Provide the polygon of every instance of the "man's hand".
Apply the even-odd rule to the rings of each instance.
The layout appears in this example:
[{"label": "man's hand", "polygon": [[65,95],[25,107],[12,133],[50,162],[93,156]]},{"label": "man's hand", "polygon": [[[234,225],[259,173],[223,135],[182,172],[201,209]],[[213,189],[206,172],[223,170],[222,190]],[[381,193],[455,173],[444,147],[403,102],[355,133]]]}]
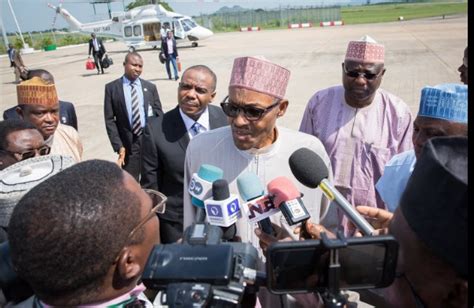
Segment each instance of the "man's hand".
[{"label": "man's hand", "polygon": [[124,147],[121,147],[119,151],[119,155],[118,157],[117,164],[122,168],[124,164],[126,151]]},{"label": "man's hand", "polygon": [[[389,233],[388,228],[391,220],[393,216],[393,213],[382,209],[366,206],[356,206],[356,210],[373,226],[375,230],[373,235],[384,235]],[[349,222],[348,227],[352,234],[354,231],[354,236],[359,237],[363,237],[362,233],[358,230],[352,222]]]},{"label": "man's hand", "polygon": [[293,240],[286,230],[272,223],[272,227],[274,231],[275,235],[275,236],[267,234],[268,233],[263,232],[260,228],[256,228],[254,231],[257,236],[260,240],[259,244],[265,254],[269,245],[275,242],[280,241],[291,241]]},{"label": "man's hand", "polygon": [[325,232],[330,239],[335,239],[336,237],[333,233],[327,230],[324,226],[319,224],[314,224],[308,220],[304,222],[303,222],[301,226],[294,229],[294,234],[299,234],[299,236],[300,240],[311,239],[322,239],[320,233]]}]

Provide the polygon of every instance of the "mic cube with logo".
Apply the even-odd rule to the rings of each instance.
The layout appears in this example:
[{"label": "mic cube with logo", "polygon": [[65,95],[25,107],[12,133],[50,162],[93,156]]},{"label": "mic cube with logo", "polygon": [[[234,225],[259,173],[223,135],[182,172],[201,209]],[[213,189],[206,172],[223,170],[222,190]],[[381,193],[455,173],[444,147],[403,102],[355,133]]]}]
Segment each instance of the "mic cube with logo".
[{"label": "mic cube with logo", "polygon": [[208,222],[212,225],[224,227],[228,227],[236,222],[241,216],[240,206],[238,198],[234,196],[232,196],[225,200],[221,200],[219,201],[211,199],[205,200],[204,204]]}]

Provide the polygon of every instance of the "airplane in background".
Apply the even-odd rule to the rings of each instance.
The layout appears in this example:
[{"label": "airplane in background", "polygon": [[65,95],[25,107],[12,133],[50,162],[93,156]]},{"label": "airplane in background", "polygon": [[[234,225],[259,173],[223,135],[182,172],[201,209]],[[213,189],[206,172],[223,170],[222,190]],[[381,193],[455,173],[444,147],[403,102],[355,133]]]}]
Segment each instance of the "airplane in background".
[{"label": "airplane in background", "polygon": [[198,47],[198,41],[206,39],[213,35],[212,31],[197,24],[191,17],[166,10],[162,5],[147,5],[134,8],[126,12],[112,12],[112,19],[88,23],[81,23],[65,9],[59,4],[57,7],[49,3],[48,6],[56,11],[56,15],[61,15],[70,26],[71,30],[86,33],[95,33],[99,36],[115,38],[124,41],[131,52],[142,47],[151,47],[155,48],[161,45],[161,36],[165,33],[163,29],[169,29],[174,31],[174,35],[178,44],[185,42],[191,42],[193,47]]}]

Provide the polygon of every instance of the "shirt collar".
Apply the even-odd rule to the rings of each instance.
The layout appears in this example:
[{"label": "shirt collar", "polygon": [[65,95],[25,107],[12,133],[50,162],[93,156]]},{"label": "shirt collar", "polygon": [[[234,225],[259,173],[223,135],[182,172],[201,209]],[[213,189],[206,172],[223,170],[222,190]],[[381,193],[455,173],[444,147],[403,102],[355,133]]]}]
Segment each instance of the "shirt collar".
[{"label": "shirt collar", "polygon": [[[109,307],[118,305],[128,300],[133,297],[137,297],[140,293],[146,290],[146,288],[142,282],[130,291],[124,294],[109,301],[84,305],[77,306],[77,307],[92,308]],[[40,302],[41,306],[44,308],[53,308],[57,306],[51,306],[41,301]]]},{"label": "shirt collar", "polygon": [[[130,81],[124,74],[122,77],[122,83],[126,85],[131,85],[132,81]],[[134,82],[132,83],[135,85],[139,87],[141,87],[141,85],[140,78],[136,78]]]},{"label": "shirt collar", "polygon": [[197,121],[196,121],[192,119],[188,116],[179,108],[179,111],[186,128],[187,131],[189,131],[194,123],[197,122],[208,131],[210,130],[209,126],[209,114],[208,107],[206,107],[206,108],[202,113],[198,119]]}]

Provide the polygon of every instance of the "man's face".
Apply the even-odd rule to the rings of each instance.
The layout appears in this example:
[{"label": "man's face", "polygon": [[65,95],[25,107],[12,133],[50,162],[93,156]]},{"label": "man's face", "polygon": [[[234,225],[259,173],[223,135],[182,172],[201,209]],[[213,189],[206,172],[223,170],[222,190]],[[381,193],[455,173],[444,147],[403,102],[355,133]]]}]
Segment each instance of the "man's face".
[{"label": "man's face", "polygon": [[[262,148],[271,144],[276,140],[276,134],[275,125],[277,117],[283,116],[288,105],[288,100],[282,100],[279,104],[267,112],[258,120],[251,121],[246,118],[241,110],[235,118],[227,117],[232,130],[232,137],[237,148],[241,150],[247,150],[253,148]],[[230,88],[228,101],[235,106],[244,107],[254,107],[264,109],[275,103],[275,98],[271,96],[250,90],[239,88]]]},{"label": "man's face", "polygon": [[[153,214],[143,226],[144,234],[144,240],[139,244],[137,244],[138,252],[138,261],[143,272],[147,259],[154,245],[160,244],[159,221],[157,215]],[[148,195],[131,175],[124,171],[124,186],[131,193],[136,195],[140,202],[140,221],[142,221],[150,212],[153,206],[151,198]]]},{"label": "man's face", "polygon": [[415,155],[417,159],[420,157],[422,150],[423,146],[427,141],[429,139],[433,137],[446,136],[467,136],[467,125],[465,124],[453,122],[445,120],[431,118],[419,116],[417,116],[414,122],[414,126],[413,131],[412,140],[414,147]]},{"label": "man's face", "polygon": [[[376,91],[380,86],[385,70],[383,64],[362,63],[351,61],[345,61],[342,65],[343,87],[344,85],[346,99],[350,105],[356,108],[364,107],[370,104],[374,97]],[[362,75],[358,75],[355,73],[365,73],[365,77]]]},{"label": "man's face", "polygon": [[195,120],[197,120],[205,109],[212,101],[215,96],[215,85],[211,76],[204,71],[191,69],[185,72],[178,87],[178,103],[180,108],[186,115]]},{"label": "man's face", "polygon": [[45,140],[54,134],[59,122],[59,103],[57,102],[47,105],[24,105],[20,108],[16,108],[18,112],[23,119],[31,123],[40,131],[42,135]]},{"label": "man's face", "polygon": [[462,64],[461,65],[458,69],[459,73],[460,71],[460,76],[461,82],[462,82],[467,85],[468,83],[468,51],[467,47],[464,51],[464,55]]},{"label": "man's face", "polygon": [[143,68],[143,61],[141,57],[134,55],[129,55],[124,63],[125,75],[130,81],[134,81],[135,80],[141,75]]},{"label": "man's face", "polygon": [[391,303],[394,307],[416,307],[417,301],[427,307],[453,307],[449,303],[449,281],[455,280],[455,274],[450,270],[444,262],[434,256],[422,242],[418,238],[411,228],[406,220],[400,207],[398,207],[390,224],[389,229],[390,233],[396,238],[399,244],[398,260],[397,265],[397,273],[401,274],[387,290],[386,300]]},{"label": "man's face", "polygon": [[28,129],[11,132],[6,138],[8,146],[6,150],[8,152],[17,160],[15,161],[20,161],[22,154],[31,151],[35,152],[34,156],[39,156],[40,154],[37,150],[43,147],[45,144],[43,137],[38,130],[34,129]]}]

